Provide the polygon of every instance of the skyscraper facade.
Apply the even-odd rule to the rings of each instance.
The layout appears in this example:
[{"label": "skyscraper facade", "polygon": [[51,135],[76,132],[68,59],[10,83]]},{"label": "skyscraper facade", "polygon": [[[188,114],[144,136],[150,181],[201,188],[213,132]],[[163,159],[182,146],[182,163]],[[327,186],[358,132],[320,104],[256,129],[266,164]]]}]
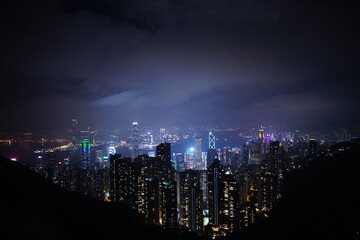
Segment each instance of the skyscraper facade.
[{"label": "skyscraper facade", "polygon": [[214,226],[219,226],[219,215],[220,210],[221,188],[222,180],[224,173],[224,169],[219,160],[215,159],[208,169],[208,190],[209,212],[209,223]]},{"label": "skyscraper facade", "polygon": [[160,144],[156,146],[156,156],[159,162],[160,170],[159,175],[162,179],[164,181],[174,180],[174,170],[171,163],[171,152],[170,143],[160,143]]},{"label": "skyscraper facade", "polygon": [[166,142],[167,138],[166,140],[166,132],[165,128],[160,128],[160,137],[159,137],[161,142]]},{"label": "skyscraper facade", "polygon": [[140,142],[139,133],[138,124],[137,122],[133,122],[132,125],[132,159],[135,159],[139,154],[140,156]]},{"label": "skyscraper facade", "polygon": [[242,147],[242,162],[244,165],[248,165],[249,163],[250,156],[249,145],[248,143],[244,143]]},{"label": "skyscraper facade", "polygon": [[184,172],[185,170],[185,163],[184,154],[182,153],[173,153],[173,160],[175,161],[176,169],[177,172]]},{"label": "skyscraper facade", "polygon": [[185,161],[185,169],[193,169],[194,171],[195,167],[195,148],[191,147],[192,148],[188,148],[185,153],[184,157]]},{"label": "skyscraper facade", "polygon": [[239,185],[236,180],[229,167],[225,170],[222,181],[221,186],[222,187],[221,192],[222,190],[220,201],[220,229],[227,232],[232,232],[240,227],[239,220],[239,214],[240,210],[239,199],[240,194],[239,191]]},{"label": "skyscraper facade", "polygon": [[80,133],[78,127],[78,120],[76,119],[72,119],[72,144],[75,145],[79,144],[80,140]]},{"label": "skyscraper facade", "polygon": [[178,178],[180,190],[179,204],[180,214],[180,225],[187,228],[191,231],[201,231],[203,227],[203,209],[202,207],[203,203],[202,199],[203,199],[202,193],[201,186],[200,172],[192,170],[187,170],[184,172],[179,173]]},{"label": "skyscraper facade", "polygon": [[207,157],[206,166],[207,168],[210,167],[214,160],[218,158],[218,155],[216,149],[208,149],[207,152]]},{"label": "skyscraper facade", "polygon": [[110,197],[111,201],[116,202],[125,202],[129,204],[134,207],[135,200],[135,196],[133,196],[135,188],[133,187],[135,186],[133,172],[134,169],[132,165],[131,159],[127,158],[122,158],[121,154],[110,155]]},{"label": "skyscraper facade", "polygon": [[259,142],[253,141],[249,143],[249,164],[254,164],[259,165],[261,160],[261,144]]},{"label": "skyscraper facade", "polygon": [[201,144],[202,146],[202,141],[200,137],[195,137],[194,142],[195,140],[195,170],[202,170],[202,151]]},{"label": "skyscraper facade", "polygon": [[207,148],[212,149],[216,149],[216,139],[214,135],[213,136],[213,132],[210,131],[209,134],[208,139],[209,137],[208,141],[209,139],[209,147]]},{"label": "skyscraper facade", "polygon": [[160,203],[159,214],[160,224],[167,228],[171,228],[177,226],[177,201],[176,203],[177,195],[175,177],[175,171],[171,163],[171,150],[170,143],[163,142],[156,146],[156,160],[159,164],[157,177],[159,177],[159,190],[160,194],[159,205]]},{"label": "skyscraper facade", "polygon": [[83,139],[81,143],[81,169],[91,169],[92,165],[91,162],[91,148],[89,139]]}]

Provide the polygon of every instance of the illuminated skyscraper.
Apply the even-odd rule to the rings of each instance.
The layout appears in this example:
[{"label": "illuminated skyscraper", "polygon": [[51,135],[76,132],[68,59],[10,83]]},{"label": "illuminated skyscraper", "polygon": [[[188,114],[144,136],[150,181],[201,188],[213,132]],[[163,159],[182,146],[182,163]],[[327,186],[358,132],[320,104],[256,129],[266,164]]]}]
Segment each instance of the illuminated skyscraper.
[{"label": "illuminated skyscraper", "polygon": [[93,196],[98,199],[103,201],[107,199],[110,188],[109,184],[110,180],[109,172],[107,169],[101,168],[96,168],[94,172],[94,181],[95,179],[94,188],[94,194]]},{"label": "illuminated skyscraper", "polygon": [[237,177],[239,185],[240,198],[239,203],[240,201],[241,211],[240,224],[242,227],[246,227],[255,222],[257,216],[258,208],[260,207],[259,203],[261,199],[260,188],[261,190],[260,171],[260,165],[251,165],[237,173],[238,175]]},{"label": "illuminated skyscraper", "polygon": [[171,154],[170,143],[160,143],[160,144],[156,146],[156,155],[159,161],[159,176],[162,180],[163,181],[167,181],[174,180],[174,170],[171,163]]},{"label": "illuminated skyscraper", "polygon": [[234,230],[239,228],[239,213],[240,209],[239,200],[240,193],[239,192],[239,186],[229,167],[225,171],[223,176],[221,194],[222,198],[220,200],[220,228],[227,232],[233,232]]},{"label": "illuminated skyscraper", "polygon": [[249,164],[250,154],[249,150],[249,146],[248,142],[247,142],[243,144],[242,149],[242,163],[246,165]]},{"label": "illuminated skyscraper", "polygon": [[90,169],[91,167],[91,160],[90,155],[91,157],[91,152],[90,143],[88,139],[83,139],[81,143],[81,169]]},{"label": "illuminated skyscraper", "polygon": [[202,170],[202,164],[203,166],[202,162],[201,139],[200,137],[195,137],[194,142],[195,140],[195,170]]},{"label": "illuminated skyscraper", "polygon": [[166,228],[173,228],[177,227],[177,192],[176,183],[174,180],[174,172],[171,165],[170,158],[170,143],[161,143],[156,148],[156,158],[152,158],[146,155],[139,155],[136,159],[122,158],[120,154],[110,155],[110,200],[116,202],[124,202],[128,204],[137,212],[144,215],[147,223],[154,224],[159,224]]},{"label": "illuminated skyscraper", "polygon": [[160,161],[166,162],[170,162],[171,158],[171,154],[170,143],[163,142],[165,143],[160,143],[160,144],[156,146],[156,155],[162,160]]},{"label": "illuminated skyscraper", "polygon": [[162,224],[162,208],[161,203],[162,195],[160,191],[162,189],[160,184],[158,175],[159,169],[159,162],[157,159],[150,157],[146,155],[139,155],[131,165],[133,165],[133,173],[135,175],[131,177],[135,180],[135,186],[134,190],[136,199],[135,208],[137,212],[144,215],[147,223],[152,224]]},{"label": "illuminated skyscraper", "polygon": [[96,181],[96,175],[93,166],[94,166],[90,160],[90,144],[88,140],[89,139],[83,139],[81,146],[82,151],[81,154],[82,154],[81,158],[80,169],[73,169],[73,171],[71,175],[71,181],[73,181],[73,186],[70,186],[71,190],[75,190],[83,195],[91,196],[95,197]]},{"label": "illuminated skyscraper", "polygon": [[166,228],[173,228],[177,227],[177,193],[177,186],[175,181],[163,181],[160,186],[161,190],[161,198],[160,219],[160,224],[164,226]]},{"label": "illuminated skyscraper", "polygon": [[191,147],[187,149],[185,153],[185,169],[193,169],[194,171],[195,167],[195,148]]},{"label": "illuminated skyscraper", "polygon": [[274,180],[272,185],[273,191],[274,192],[270,194],[273,194],[273,198],[275,202],[280,198],[280,193],[282,169],[281,165],[280,150],[280,142],[278,141],[273,141],[275,142],[271,142],[270,146],[269,161],[269,171],[273,176]]},{"label": "illuminated skyscraper", "polygon": [[207,152],[207,163],[206,163],[207,165],[206,166],[207,168],[210,167],[213,161],[218,158],[218,155],[216,149],[208,149]]},{"label": "illuminated skyscraper", "polygon": [[110,155],[110,197],[111,201],[115,202],[119,202],[121,198],[119,197],[121,196],[119,182],[120,184],[120,168],[119,164],[121,160],[121,154],[116,154],[114,155]]},{"label": "illuminated skyscraper", "polygon": [[113,146],[109,146],[108,149],[108,155],[112,155],[116,154],[116,148]]},{"label": "illuminated skyscraper", "polygon": [[46,164],[45,159],[46,161],[45,157],[44,159],[45,153],[40,152],[42,153],[38,153],[36,154],[35,171],[41,175],[45,174],[44,173],[45,168],[46,166]]},{"label": "illuminated skyscraper", "polygon": [[184,154],[182,153],[174,153],[173,156],[173,158],[176,164],[176,171],[180,172],[184,172],[185,170],[185,163]]},{"label": "illuminated skyscraper", "polygon": [[135,186],[136,190],[136,208],[137,212],[141,214],[145,214],[146,210],[146,196],[145,198],[147,188],[146,183],[147,165],[143,163],[145,163],[145,161],[150,161],[149,157],[146,155],[140,155],[134,160],[135,161],[131,164],[134,165],[134,172],[135,176],[134,177],[136,180]]},{"label": "illuminated skyscraper", "polygon": [[284,156],[284,151],[282,145],[279,141],[272,141],[270,145],[269,153],[265,161],[263,162],[260,180],[261,184],[261,199],[259,202],[261,208],[268,210],[272,208],[278,201],[281,197],[282,188],[283,182],[283,169],[285,168],[286,164]]},{"label": "illuminated skyscraper", "polygon": [[157,164],[157,176],[159,179],[159,220],[160,224],[167,228],[172,228],[177,226],[177,201],[176,203],[177,195],[175,177],[174,175],[175,173],[171,163],[171,152],[170,143],[163,142],[156,146],[156,156],[157,156],[155,160]]},{"label": "illuminated skyscraper", "polygon": [[95,161],[95,165],[96,169],[100,169],[104,167],[103,160],[104,154],[103,150],[96,150]]},{"label": "illuminated skyscraper", "polygon": [[212,132],[209,132],[209,149],[215,149],[216,147],[216,142],[215,138],[216,139]]},{"label": "illuminated skyscraper", "polygon": [[230,147],[225,147],[223,148],[222,157],[222,161],[223,165],[228,166],[232,165],[231,164],[231,160],[233,155],[232,150]]},{"label": "illuminated skyscraper", "polygon": [[261,156],[261,144],[257,142],[253,141],[249,143],[249,164],[254,164],[258,165],[260,164]]},{"label": "illuminated skyscraper", "polygon": [[262,125],[259,130],[259,138],[261,141],[262,142],[264,138],[264,129]]},{"label": "illuminated skyscraper", "polygon": [[59,171],[57,178],[59,185],[65,189],[69,190],[73,190],[71,188],[71,183],[72,183],[71,179],[70,164],[70,158],[68,157],[66,158],[64,158],[62,166]]},{"label": "illuminated skyscraper", "polygon": [[209,223],[213,228],[214,231],[220,231],[214,235],[222,234],[220,232],[231,232],[239,227],[239,214],[240,210],[239,199],[240,194],[239,190],[239,186],[229,167],[225,168],[223,167],[217,158],[208,169],[208,189],[209,211]]},{"label": "illuminated skyscraper", "polygon": [[200,172],[192,170],[187,170],[178,174],[179,178],[180,194],[179,200],[180,199],[179,203],[180,215],[180,225],[187,228],[191,231],[201,231],[203,226],[203,208],[202,210],[203,200],[202,191],[200,187],[201,183],[200,180]]},{"label": "illuminated skyscraper", "polygon": [[133,162],[132,162],[130,158],[121,158],[121,154],[117,154],[113,155],[110,155],[110,199],[115,202],[119,202],[121,201],[126,203],[130,205],[134,209],[136,209],[136,199],[137,201],[136,195],[137,191],[136,190],[136,181],[135,166]]},{"label": "illuminated skyscraper", "polygon": [[154,141],[153,136],[151,133],[152,132],[148,132],[146,136],[145,135],[145,140],[146,144],[148,144],[153,145]]},{"label": "illuminated skyscraper", "polygon": [[275,175],[269,171],[268,170],[264,170],[261,174],[260,180],[261,184],[261,199],[260,204],[261,209],[266,210],[270,210],[274,205],[276,201],[276,191],[274,190],[276,186],[275,181]]},{"label": "illuminated skyscraper", "polygon": [[208,189],[209,211],[209,223],[213,226],[219,226],[220,222],[219,223],[220,202],[222,190],[222,187],[221,187],[224,174],[224,169],[221,163],[218,159],[215,159],[208,169]]},{"label": "illuminated skyscraper", "polygon": [[140,153],[140,142],[139,135],[138,124],[137,122],[133,122],[132,125],[132,159],[135,159]]},{"label": "illuminated skyscraper", "polygon": [[159,182],[157,177],[146,177],[145,180],[145,188],[143,199],[144,197],[144,211],[143,213],[145,217],[147,223],[152,224],[158,224],[160,223],[159,214],[159,207],[160,209],[159,202],[160,197],[159,194]]},{"label": "illuminated skyscraper", "polygon": [[72,119],[72,143],[75,145],[79,144],[80,140],[80,133],[78,127],[78,120],[76,119]]},{"label": "illuminated skyscraper", "polygon": [[273,141],[275,142],[271,142],[270,147],[270,151],[269,155],[270,159],[269,166],[269,170],[270,172],[278,174],[280,169],[280,152],[279,154],[280,148],[280,142],[278,141]]},{"label": "illuminated skyscraper", "polygon": [[160,141],[162,142],[166,142],[166,132],[165,128],[160,128]]},{"label": "illuminated skyscraper", "polygon": [[207,158],[207,152],[203,152],[201,153],[202,157],[201,167],[200,169],[204,171],[208,170],[207,169],[207,164],[206,166]]}]

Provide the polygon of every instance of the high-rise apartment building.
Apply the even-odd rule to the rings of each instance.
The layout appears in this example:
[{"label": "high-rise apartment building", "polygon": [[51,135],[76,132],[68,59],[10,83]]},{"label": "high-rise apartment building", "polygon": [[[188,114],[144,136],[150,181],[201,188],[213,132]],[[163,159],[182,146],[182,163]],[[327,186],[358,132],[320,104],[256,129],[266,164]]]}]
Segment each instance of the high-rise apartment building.
[{"label": "high-rise apartment building", "polygon": [[191,231],[201,231],[203,227],[203,196],[201,188],[201,176],[199,171],[187,170],[178,174],[179,188],[180,195],[179,198],[180,220],[179,224],[184,227],[185,227]]}]

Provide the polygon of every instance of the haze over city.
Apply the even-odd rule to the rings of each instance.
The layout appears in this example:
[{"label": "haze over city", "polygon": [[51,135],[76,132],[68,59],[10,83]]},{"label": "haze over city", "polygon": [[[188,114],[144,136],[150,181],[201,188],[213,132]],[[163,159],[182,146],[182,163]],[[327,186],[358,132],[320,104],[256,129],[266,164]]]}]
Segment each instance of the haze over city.
[{"label": "haze over city", "polygon": [[122,127],[136,120],[150,126],[202,124],[217,125],[226,124],[250,127],[261,124],[290,126],[294,129],[300,128],[339,127],[357,127],[359,120],[359,111],[356,105],[360,101],[358,92],[359,64],[358,4],[354,2],[337,2],[275,1],[257,3],[250,1],[93,1],[18,1],[2,2],[2,33],[0,78],[2,83],[1,104],[2,116],[0,130],[28,130],[55,129],[68,127],[69,119],[78,118],[84,126],[98,127]]}]

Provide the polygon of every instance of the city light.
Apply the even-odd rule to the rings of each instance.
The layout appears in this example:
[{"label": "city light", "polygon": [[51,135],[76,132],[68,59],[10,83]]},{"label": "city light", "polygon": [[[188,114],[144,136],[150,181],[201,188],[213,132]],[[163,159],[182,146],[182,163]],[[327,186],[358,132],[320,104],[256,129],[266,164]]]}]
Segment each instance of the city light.
[{"label": "city light", "polygon": [[[208,237],[215,238],[226,235],[255,223],[257,218],[271,218],[271,211],[282,199],[284,183],[291,172],[305,168],[322,153],[326,156],[333,156],[334,152],[331,147],[334,141],[324,138],[324,133],[311,133],[311,135],[319,137],[319,141],[309,137],[307,132],[271,131],[266,127],[247,130],[231,128],[220,131],[210,131],[201,135],[194,130],[187,130],[189,136],[185,145],[179,135],[179,133],[168,128],[163,136],[164,129],[149,142],[149,131],[142,132],[135,121],[128,135],[119,137],[113,131],[103,135],[93,132],[98,136],[97,145],[90,145],[90,137],[76,138],[78,142],[64,140],[57,141],[58,146],[46,147],[33,151],[35,161],[32,168],[41,175],[66,189],[94,197],[107,203],[116,203],[125,202],[145,218],[148,223],[159,225],[164,229],[179,227],[201,234],[205,234],[205,226],[211,226]],[[351,148],[342,146],[335,150],[343,153]],[[164,136],[174,140],[170,143],[162,142]],[[74,164],[77,160],[81,164],[78,167]],[[41,142],[47,142],[46,138],[42,137]],[[217,148],[213,148],[216,139]],[[60,156],[64,156],[64,165]],[[11,161],[18,161],[13,156]],[[128,140],[130,144],[123,144]],[[63,145],[64,141],[69,144]],[[233,146],[228,146],[232,142]]]}]

